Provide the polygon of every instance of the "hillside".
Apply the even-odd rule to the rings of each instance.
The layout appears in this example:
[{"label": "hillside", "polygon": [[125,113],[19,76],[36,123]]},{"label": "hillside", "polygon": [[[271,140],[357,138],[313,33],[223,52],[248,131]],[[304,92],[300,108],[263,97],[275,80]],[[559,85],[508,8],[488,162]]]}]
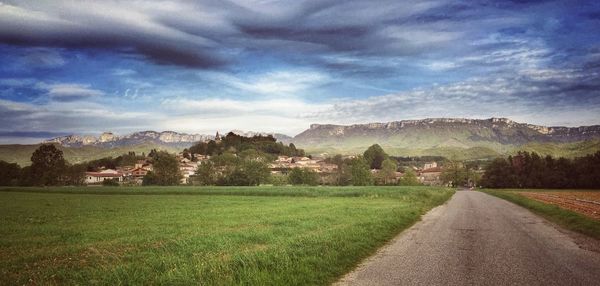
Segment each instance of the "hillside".
[{"label": "hillside", "polygon": [[[116,135],[111,132],[104,132],[98,136],[88,135],[70,135],[58,137],[41,142],[44,143],[56,143],[66,147],[74,147],[93,146],[109,148],[145,144],[149,143],[162,145],[181,149],[189,147],[198,142],[203,142],[215,138],[215,136],[209,135],[180,133],[172,131],[164,131],[160,132],[152,131],[142,131],[120,136]],[[292,138],[284,134],[274,133],[258,132],[250,131],[246,132],[234,129],[233,133],[243,136],[250,137],[257,135],[270,135],[281,141],[288,141]]]},{"label": "hillside", "polygon": [[436,155],[466,159],[487,158],[510,153],[523,149],[544,154],[572,157],[600,150],[600,126],[566,127],[548,127],[515,122],[506,118],[472,119],[438,118],[440,119],[409,120],[384,123],[359,124],[347,126],[314,124],[307,130],[294,137],[293,142],[298,146],[313,154],[328,153],[356,154],[376,143],[381,145],[389,154],[404,156]]},{"label": "hillside", "polygon": [[[152,149],[163,150],[170,152],[179,152],[184,149],[170,146],[150,143],[142,143],[144,144],[133,145],[129,145],[111,148],[100,147],[96,146],[68,147],[62,146],[58,144],[55,145],[64,152],[64,159],[71,163],[78,163],[111,156],[114,157],[133,151],[140,154],[144,151],[147,155]],[[17,163],[22,166],[30,165],[30,159],[31,155],[39,146],[39,144],[31,145],[18,145],[0,145],[0,160]]]},{"label": "hillside", "polygon": [[165,131],[161,132],[151,131],[142,131],[120,136],[116,135],[110,132],[105,132],[98,136],[84,135],[69,135],[46,140],[42,143],[56,143],[66,147],[81,147],[92,146],[109,148],[147,144],[158,144],[171,147],[184,148],[188,147],[197,142],[214,138],[213,136],[197,134],[178,133],[173,131]]},{"label": "hillside", "polygon": [[[519,150],[532,151],[544,155],[575,157],[600,151],[600,126],[564,127],[548,127],[515,122],[506,118],[473,119],[441,118],[439,119],[409,120],[384,123],[359,124],[346,126],[314,124],[308,129],[292,138],[281,134],[235,131],[236,134],[245,135],[271,134],[279,141],[286,143],[293,142],[298,148],[302,148],[309,154],[360,154],[371,144],[380,144],[390,155],[405,156],[436,156],[453,157],[459,159],[476,159],[489,158],[514,153]],[[205,142],[215,136],[171,132],[144,131],[121,136],[106,132],[98,137],[73,135],[56,138],[46,141],[59,145],[69,162],[80,162],[108,156],[117,156],[131,151],[148,153],[152,149],[160,149],[172,152],[178,152],[198,142]],[[0,160],[28,165],[31,154],[40,145],[0,145]]]}]

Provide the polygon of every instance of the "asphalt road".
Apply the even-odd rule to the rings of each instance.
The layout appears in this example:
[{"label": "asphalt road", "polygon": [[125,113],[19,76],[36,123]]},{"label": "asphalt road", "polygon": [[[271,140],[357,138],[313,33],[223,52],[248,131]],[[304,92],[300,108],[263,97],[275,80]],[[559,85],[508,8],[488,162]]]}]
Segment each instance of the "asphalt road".
[{"label": "asphalt road", "polygon": [[[577,244],[577,239],[570,233],[556,227],[525,209],[503,200],[477,191],[458,191],[447,204],[434,209],[424,216],[423,220],[401,234],[376,254],[362,263],[356,270],[346,275],[336,284],[343,285],[600,285],[600,253],[584,249]],[[592,243],[598,242],[592,239]]]}]

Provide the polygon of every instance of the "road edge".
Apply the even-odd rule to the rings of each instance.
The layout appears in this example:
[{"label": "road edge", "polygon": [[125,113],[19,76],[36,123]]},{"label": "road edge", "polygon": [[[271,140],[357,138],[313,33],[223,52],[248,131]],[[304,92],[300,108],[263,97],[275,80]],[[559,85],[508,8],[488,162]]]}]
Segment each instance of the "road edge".
[{"label": "road edge", "polygon": [[557,206],[537,201],[514,192],[498,190],[488,190],[484,189],[479,191],[504,200],[523,208],[540,217],[547,221],[549,224],[562,233],[569,235],[576,243],[580,248],[591,251],[600,253],[600,222],[573,211],[561,208]]},{"label": "road edge", "polygon": [[431,209],[420,217],[413,225],[403,230],[376,250],[374,253],[360,261],[353,269],[342,276],[330,285],[337,286],[346,285],[355,278],[360,270],[385,253],[387,248],[394,244],[398,241],[401,240],[412,232],[417,230],[424,224],[440,216],[448,206],[448,203],[456,193],[456,190],[445,202]]}]

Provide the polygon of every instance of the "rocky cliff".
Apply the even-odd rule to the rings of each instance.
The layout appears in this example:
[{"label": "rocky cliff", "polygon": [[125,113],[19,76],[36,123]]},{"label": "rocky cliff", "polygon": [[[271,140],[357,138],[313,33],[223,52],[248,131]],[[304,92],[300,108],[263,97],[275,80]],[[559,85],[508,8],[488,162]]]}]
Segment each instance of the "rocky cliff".
[{"label": "rocky cliff", "polygon": [[532,143],[551,143],[562,144],[600,139],[600,125],[575,127],[549,127],[516,122],[506,118],[475,119],[453,118],[430,118],[432,119],[398,121],[385,123],[376,123],[349,125],[312,124],[309,129],[295,136],[292,141],[300,147],[310,150],[332,150],[342,152],[349,150],[359,150],[375,143],[392,148],[407,149],[457,148],[465,148],[484,147],[499,153]]},{"label": "rocky cliff", "polygon": [[154,131],[142,131],[122,136],[118,136],[110,132],[103,132],[99,137],[91,136],[69,135],[44,141],[43,143],[57,143],[63,146],[68,147],[94,146],[105,147],[119,147],[129,145],[136,145],[146,143],[150,143],[159,144],[177,147],[190,147],[194,142],[203,141],[213,138],[213,136],[196,134],[191,134],[179,133],[171,131],[156,132]]}]

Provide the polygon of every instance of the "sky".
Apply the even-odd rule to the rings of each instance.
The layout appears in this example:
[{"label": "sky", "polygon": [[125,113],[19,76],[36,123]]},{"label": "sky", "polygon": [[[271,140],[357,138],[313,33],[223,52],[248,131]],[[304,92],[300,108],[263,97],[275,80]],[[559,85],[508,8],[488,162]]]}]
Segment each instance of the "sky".
[{"label": "sky", "polygon": [[456,1],[442,0],[420,1],[334,1],[218,0],[196,1],[126,1],[0,0],[0,143],[28,143],[65,134],[98,134],[107,130],[119,134],[147,130],[210,134],[232,130],[273,132],[294,135],[308,128],[311,123],[352,124],[441,117],[486,118],[506,117],[516,121],[549,126],[575,126],[600,124],[600,1],[525,1]]}]

